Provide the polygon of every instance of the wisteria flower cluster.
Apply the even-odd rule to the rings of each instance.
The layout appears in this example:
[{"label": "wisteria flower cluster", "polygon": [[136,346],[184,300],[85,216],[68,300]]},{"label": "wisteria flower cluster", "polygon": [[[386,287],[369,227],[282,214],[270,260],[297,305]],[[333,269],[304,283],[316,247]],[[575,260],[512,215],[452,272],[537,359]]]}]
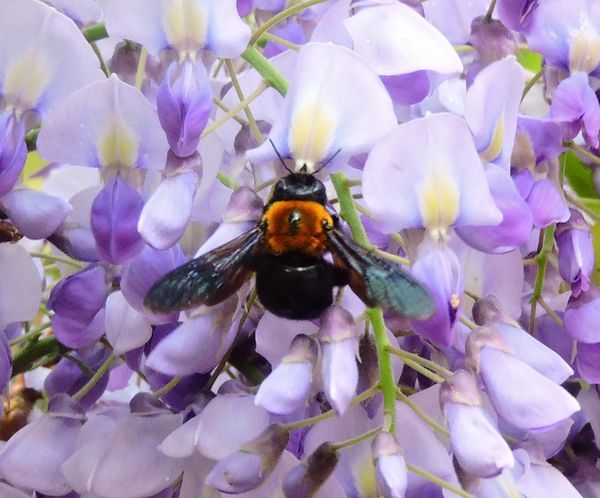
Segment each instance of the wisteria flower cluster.
[{"label": "wisteria flower cluster", "polygon": [[[600,276],[595,262],[600,245],[600,3],[596,0],[67,0],[0,0],[0,383],[4,408],[0,420],[0,496],[8,498],[213,498],[234,495],[247,498],[599,497],[600,493]],[[284,319],[258,297],[256,280],[240,275],[234,292],[181,312],[170,305],[151,309],[143,303],[153,284],[173,269],[259,227],[275,184],[289,172],[317,177],[327,188],[326,212],[339,215],[339,230],[379,260],[402,267],[422,285],[428,298],[405,316],[365,304],[360,281],[336,288],[332,303],[317,319]],[[262,272],[260,285],[269,289],[271,274]]]}]

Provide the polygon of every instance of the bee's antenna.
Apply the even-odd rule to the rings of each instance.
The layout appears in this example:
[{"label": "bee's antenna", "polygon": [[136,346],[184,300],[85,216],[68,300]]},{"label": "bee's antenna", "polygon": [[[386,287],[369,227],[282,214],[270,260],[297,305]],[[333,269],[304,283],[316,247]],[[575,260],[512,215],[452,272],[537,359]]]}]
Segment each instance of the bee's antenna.
[{"label": "bee's antenna", "polygon": [[321,166],[315,171],[311,174],[315,174],[317,173],[327,166],[341,151],[342,149],[340,148],[329,158],[325,160]]},{"label": "bee's antenna", "polygon": [[290,173],[293,174],[293,170],[292,172],[287,166],[284,160],[275,146],[272,140],[273,139],[268,139],[274,150],[281,163],[286,170]]}]

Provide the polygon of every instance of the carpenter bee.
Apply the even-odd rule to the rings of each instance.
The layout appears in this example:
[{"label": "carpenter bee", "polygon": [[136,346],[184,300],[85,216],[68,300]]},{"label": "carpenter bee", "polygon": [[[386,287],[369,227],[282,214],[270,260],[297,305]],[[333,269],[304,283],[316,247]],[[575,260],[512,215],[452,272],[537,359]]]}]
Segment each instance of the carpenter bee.
[{"label": "carpenter bee", "polygon": [[[404,316],[425,319],[433,313],[436,305],[428,292],[409,274],[396,264],[357,244],[340,230],[338,217],[326,209],[327,200],[325,185],[311,174],[291,172],[276,183],[270,200],[264,209],[262,218],[256,227],[219,247],[174,269],[155,283],[145,297],[144,305],[153,312],[164,313],[203,305],[214,305],[224,300],[238,290],[253,271],[256,275],[256,288],[259,299],[265,308],[274,314],[284,318],[300,320],[317,318],[332,303],[334,287],[348,285],[369,306],[377,306]],[[323,258],[328,251],[332,255],[333,263]]]}]

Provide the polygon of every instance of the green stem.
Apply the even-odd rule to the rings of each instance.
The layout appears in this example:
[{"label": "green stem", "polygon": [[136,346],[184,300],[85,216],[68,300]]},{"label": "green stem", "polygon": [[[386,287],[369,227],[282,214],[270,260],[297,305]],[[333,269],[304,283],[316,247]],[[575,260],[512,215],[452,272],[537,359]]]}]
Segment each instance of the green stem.
[{"label": "green stem", "polygon": [[48,322],[28,332],[23,335],[12,340],[9,343],[10,346],[14,346],[20,344],[24,342],[28,342],[32,339],[36,338],[43,333],[43,331],[47,329],[52,325]]},{"label": "green stem", "polygon": [[433,429],[443,435],[449,438],[450,434],[447,429],[436,422],[430,417],[411,400],[410,397],[405,394],[398,388],[396,392],[398,399],[408,406],[412,411],[428,425]]},{"label": "green stem", "polygon": [[389,260],[400,265],[404,265],[406,266],[410,265],[410,260],[407,258],[396,255],[379,249],[376,249],[376,253],[383,257],[384,258]]},{"label": "green stem", "polygon": [[[382,311],[378,308],[368,308],[367,314],[374,330],[375,341],[378,355],[380,386],[383,394],[384,414],[384,430],[395,433],[395,397],[396,385],[389,351],[386,350],[390,345],[386,334]],[[331,179],[337,194],[340,206],[340,215],[348,224],[355,240],[361,246],[369,249],[374,248],[369,240],[354,203],[346,178],[343,173],[331,174]]]},{"label": "green stem", "polygon": [[135,88],[141,90],[143,82],[148,54],[147,50],[142,46],[141,49],[135,76]]},{"label": "green stem", "polygon": [[[224,59],[232,84],[240,102],[244,100],[244,95],[238,80],[235,69],[232,63],[231,59]],[[264,139],[259,129],[255,119],[249,107],[249,106],[244,107],[244,112],[248,121],[250,128],[256,139],[259,145],[264,141]]]},{"label": "green stem", "polygon": [[284,77],[256,47],[249,45],[242,54],[242,56],[250,65],[254,67],[267,83],[281,94],[285,96],[287,92],[289,84]]},{"label": "green stem", "polygon": [[382,426],[373,429],[355,437],[342,441],[338,443],[332,443],[332,448],[336,451],[346,447],[354,445],[371,438],[377,434],[382,431]]},{"label": "green stem", "polygon": [[546,312],[560,327],[564,327],[563,321],[556,313],[545,301],[542,297],[538,297],[538,302]]},{"label": "green stem", "polygon": [[[336,411],[332,409],[318,415],[301,420],[284,424],[283,425],[284,429],[290,430],[301,427],[307,427],[336,416],[337,415]],[[376,394],[379,389],[379,385],[377,384],[372,386],[355,397],[351,403],[351,407],[355,406],[363,401],[364,401]]]},{"label": "green stem", "polygon": [[477,324],[467,318],[463,316],[459,316],[459,321],[472,330],[477,328],[478,327]]},{"label": "green stem", "polygon": [[[428,378],[437,383],[440,383],[444,381],[444,377],[442,377],[433,372],[432,372],[420,364],[413,359],[406,357],[403,360],[405,364],[423,375]],[[392,353],[396,353],[395,352],[392,347],[385,348]]]},{"label": "green stem", "polygon": [[311,6],[324,2],[326,0],[309,0],[288,8],[282,11],[270,19],[258,29],[254,32],[248,44],[252,45],[256,44],[263,34],[276,24],[290,17],[295,14],[300,12]]},{"label": "green stem", "polygon": [[554,233],[557,225],[551,225],[540,232],[541,247],[536,258],[538,262],[538,268],[532,296],[530,300],[531,306],[529,329],[530,334],[533,334],[535,329],[536,311],[537,304],[542,295],[544,281],[548,260],[548,255],[552,250],[554,246]]},{"label": "green stem", "polygon": [[103,58],[101,53],[96,44],[97,43],[91,42],[90,45],[92,49],[97,57],[99,61],[101,70],[102,70],[106,77],[109,77],[111,73]]},{"label": "green stem", "polygon": [[159,389],[152,394],[157,398],[159,398],[171,391],[180,382],[182,378],[181,376],[174,376],[169,382]]},{"label": "green stem", "polygon": [[533,76],[529,80],[524,87],[521,98],[521,100],[523,100],[527,94],[539,80],[540,80],[544,73],[544,68],[542,68]]},{"label": "green stem", "polygon": [[293,43],[285,39],[269,33],[264,33],[259,43],[263,40],[271,41],[285,47],[295,51],[300,51],[301,46]]},{"label": "green stem", "polygon": [[455,493],[464,498],[476,498],[475,496],[452,484],[444,480],[433,474],[428,472],[421,468],[411,464],[407,463],[406,466],[409,471],[420,476],[433,483],[441,487],[449,490]]},{"label": "green stem", "polygon": [[39,252],[30,252],[30,257],[42,259],[54,262],[58,262],[69,265],[73,267],[78,269],[82,269],[84,265],[76,261],[69,258],[63,258],[61,257]]},{"label": "green stem", "polygon": [[[213,103],[222,110],[226,112],[230,112],[230,108],[224,104],[221,100],[216,97],[213,96]],[[236,115],[235,114],[232,118],[242,126],[244,126],[248,125],[248,122]]]},{"label": "green stem", "polygon": [[32,129],[26,134],[25,139],[27,150],[29,152],[36,150],[36,144],[37,138],[41,129],[39,125],[38,126]]},{"label": "green stem", "polygon": [[575,152],[575,153],[579,154],[587,159],[596,165],[600,165],[600,157],[596,155],[584,147],[575,143],[571,141],[567,141],[562,144]]},{"label": "green stem", "polygon": [[107,32],[106,27],[104,23],[97,23],[82,30],[83,35],[88,42],[94,42],[108,37],[109,36]]},{"label": "green stem", "polygon": [[237,183],[231,179],[228,175],[221,171],[217,174],[217,179],[225,186],[230,189],[233,190],[237,189],[239,187]]},{"label": "green stem", "polygon": [[444,367],[433,361],[420,357],[418,354],[407,351],[397,347],[390,346],[388,349],[390,352],[397,355],[404,360],[409,360],[414,363],[415,362],[426,367],[431,370],[438,373],[442,376],[447,378],[452,376],[452,372]]},{"label": "green stem", "polygon": [[223,114],[219,119],[215,121],[205,128],[201,135],[201,139],[205,137],[214,131],[246,107],[266,90],[267,86],[263,84],[242,101],[240,102],[228,112]]},{"label": "green stem", "polygon": [[39,359],[49,356],[58,356],[63,353],[69,351],[69,349],[59,343],[55,337],[49,337],[30,343],[25,347],[14,353],[13,358],[12,376],[14,376],[29,371],[31,366],[36,363]]},{"label": "green stem", "polygon": [[80,400],[95,386],[108,370],[116,358],[112,352],[108,357],[84,386],[76,393],[72,396],[76,400]]}]

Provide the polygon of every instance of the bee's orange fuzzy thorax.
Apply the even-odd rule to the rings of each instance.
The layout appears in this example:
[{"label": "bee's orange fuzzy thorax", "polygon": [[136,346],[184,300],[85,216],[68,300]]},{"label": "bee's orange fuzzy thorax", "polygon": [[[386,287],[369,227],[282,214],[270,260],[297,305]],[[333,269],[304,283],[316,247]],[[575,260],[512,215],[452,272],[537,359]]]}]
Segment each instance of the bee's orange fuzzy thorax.
[{"label": "bee's orange fuzzy thorax", "polygon": [[295,251],[314,256],[321,256],[327,249],[327,239],[323,222],[325,220],[327,226],[333,227],[333,219],[324,206],[317,202],[311,201],[284,200],[275,202],[269,206],[263,217],[263,222],[266,226],[264,241],[266,248],[274,254],[280,254]]}]

